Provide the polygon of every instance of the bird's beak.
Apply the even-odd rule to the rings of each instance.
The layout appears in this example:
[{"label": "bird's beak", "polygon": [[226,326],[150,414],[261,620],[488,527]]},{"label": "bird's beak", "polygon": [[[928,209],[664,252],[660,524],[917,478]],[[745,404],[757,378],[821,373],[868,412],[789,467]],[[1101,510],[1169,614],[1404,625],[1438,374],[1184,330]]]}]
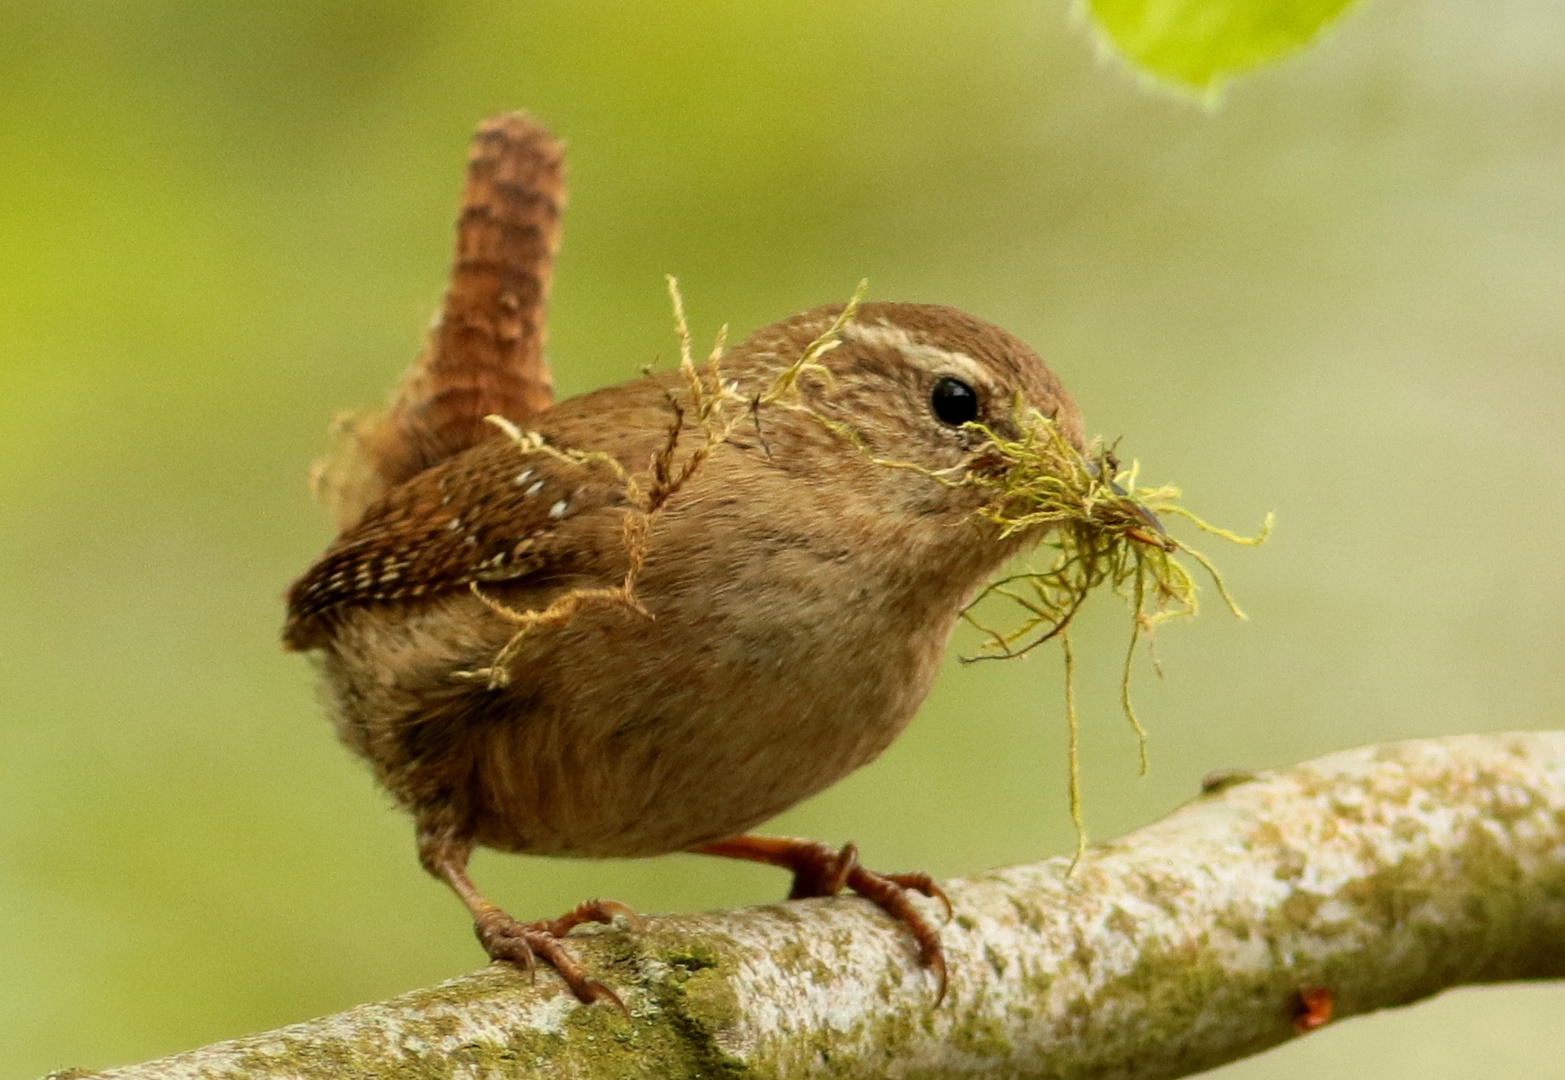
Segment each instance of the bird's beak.
[{"label": "bird's beak", "polygon": [[1167,533],[1159,518],[1151,510],[1111,478],[1108,483],[1112,491],[1123,498],[1127,506],[1133,510],[1152,530],[1150,534],[1138,529],[1127,530],[1127,535],[1141,543],[1161,548],[1166,551],[1173,551],[1175,547],[1174,541]]}]

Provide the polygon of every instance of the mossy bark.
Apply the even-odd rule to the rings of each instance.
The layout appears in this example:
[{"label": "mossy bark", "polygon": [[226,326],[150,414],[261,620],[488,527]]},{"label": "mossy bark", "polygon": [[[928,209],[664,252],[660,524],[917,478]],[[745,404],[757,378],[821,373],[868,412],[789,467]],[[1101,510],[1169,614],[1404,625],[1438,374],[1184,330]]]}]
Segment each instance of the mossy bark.
[{"label": "mossy bark", "polygon": [[1471,736],[1370,747],[1220,785],[1151,827],[1091,849],[1069,876],[1063,859],[1000,870],[947,884],[956,915],[943,932],[950,968],[949,995],[934,1009],[932,978],[917,965],[905,934],[869,904],[850,898],[651,920],[644,934],[608,929],[571,938],[590,970],[621,992],[632,1014],[578,1005],[549,972],[529,977],[498,966],[378,1004],[140,1065],[80,1076],[144,1080],[195,1077],[549,1077],[554,1080],[648,1077],[1178,1077],[1250,1054],[1295,1036],[1302,988],[1328,992],[1336,1019],[1403,1004],[1467,983],[1565,977],[1565,732]]}]

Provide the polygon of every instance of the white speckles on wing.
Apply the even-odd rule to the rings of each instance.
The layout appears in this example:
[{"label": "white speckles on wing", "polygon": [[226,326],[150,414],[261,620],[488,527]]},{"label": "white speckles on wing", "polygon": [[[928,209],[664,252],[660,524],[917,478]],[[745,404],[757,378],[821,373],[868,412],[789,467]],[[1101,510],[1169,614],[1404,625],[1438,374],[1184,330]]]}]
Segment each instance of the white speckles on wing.
[{"label": "white speckles on wing", "polygon": [[[575,474],[575,464],[517,460],[495,450],[492,461],[480,457],[456,463],[469,468],[449,476],[436,473],[402,488],[353,534],[343,536],[290,595],[290,616],[296,629],[334,609],[372,602],[401,602],[415,611],[419,602],[433,596],[465,590],[470,583],[518,581],[562,567],[574,567],[584,556],[561,540],[561,525],[596,511],[615,497],[612,489],[601,488]],[[305,641],[311,632],[299,630],[294,640]]]}]

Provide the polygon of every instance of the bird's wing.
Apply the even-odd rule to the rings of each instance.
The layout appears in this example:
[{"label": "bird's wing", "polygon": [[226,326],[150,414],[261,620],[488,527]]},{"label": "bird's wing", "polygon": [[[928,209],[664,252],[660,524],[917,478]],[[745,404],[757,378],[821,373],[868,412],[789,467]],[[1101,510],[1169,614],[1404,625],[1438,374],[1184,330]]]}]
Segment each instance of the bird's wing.
[{"label": "bird's wing", "polygon": [[628,506],[625,474],[601,456],[574,456],[512,439],[493,439],[413,477],[370,507],[356,526],[339,537],[287,593],[288,615],[282,638],[289,648],[306,649],[320,643],[322,620],[347,605],[412,599],[485,581],[506,581],[571,572],[590,552],[579,551],[581,531],[561,529],[563,521]]}]

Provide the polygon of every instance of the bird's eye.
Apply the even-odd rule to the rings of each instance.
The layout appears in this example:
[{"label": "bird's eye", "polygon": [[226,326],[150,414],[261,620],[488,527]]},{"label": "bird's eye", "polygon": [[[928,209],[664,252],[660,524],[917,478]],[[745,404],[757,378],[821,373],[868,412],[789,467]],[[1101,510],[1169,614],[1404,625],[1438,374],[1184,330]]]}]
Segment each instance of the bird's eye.
[{"label": "bird's eye", "polygon": [[930,403],[933,414],[939,421],[952,426],[959,426],[972,421],[978,416],[978,395],[971,386],[953,377],[942,377],[935,384],[931,392]]}]

